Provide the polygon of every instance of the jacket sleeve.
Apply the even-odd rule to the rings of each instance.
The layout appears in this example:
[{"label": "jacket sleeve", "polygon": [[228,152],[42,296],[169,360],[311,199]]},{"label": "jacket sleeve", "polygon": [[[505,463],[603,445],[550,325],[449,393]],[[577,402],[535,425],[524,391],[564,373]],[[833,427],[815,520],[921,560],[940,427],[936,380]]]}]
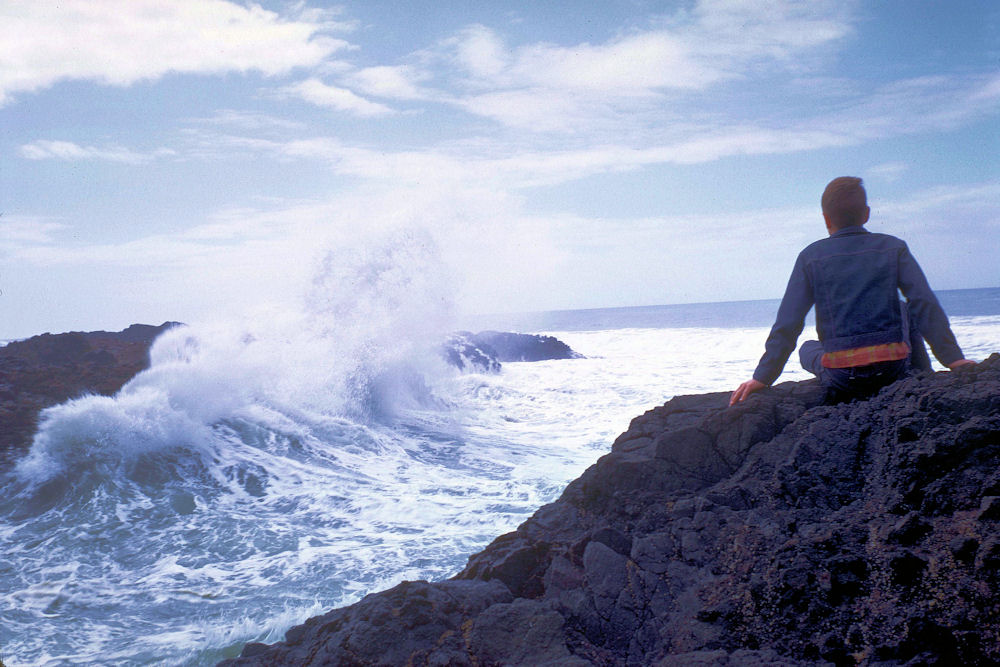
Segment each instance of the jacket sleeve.
[{"label": "jacket sleeve", "polygon": [[811,283],[805,269],[805,261],[801,252],[797,259],[780,305],[776,319],[765,344],[765,352],[761,358],[752,378],[770,386],[780,375],[791,353],[795,349],[798,337],[803,329],[805,318],[813,304],[813,292]]},{"label": "jacket sleeve", "polygon": [[899,265],[899,287],[908,302],[912,319],[916,322],[919,333],[927,340],[936,358],[945,366],[964,357],[950,326],[948,318],[934,293],[931,289],[921,268],[904,243],[900,252]]}]

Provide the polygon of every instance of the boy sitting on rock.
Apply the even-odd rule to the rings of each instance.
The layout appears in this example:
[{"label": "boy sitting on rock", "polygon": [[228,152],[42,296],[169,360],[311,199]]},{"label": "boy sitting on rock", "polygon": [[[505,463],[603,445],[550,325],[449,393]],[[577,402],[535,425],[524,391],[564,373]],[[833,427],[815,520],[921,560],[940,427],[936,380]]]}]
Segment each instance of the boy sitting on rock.
[{"label": "boy sitting on rock", "polygon": [[[842,176],[828,183],[820,202],[829,237],[813,243],[799,253],[762,357],[751,379],[743,383],[731,394],[730,405],[743,401],[751,394],[776,381],[796,344],[808,311],[815,304],[818,341],[807,341],[800,347],[800,361],[805,369],[818,376],[832,401],[866,397],[903,376],[911,369],[930,370],[930,362],[924,349],[923,336],[927,339],[936,358],[951,370],[976,362],[965,359],[950,328],[949,321],[920,268],[903,241],[892,236],[868,232],[863,226],[871,216],[862,179]],[[899,291],[908,299],[906,303],[899,301]]]}]

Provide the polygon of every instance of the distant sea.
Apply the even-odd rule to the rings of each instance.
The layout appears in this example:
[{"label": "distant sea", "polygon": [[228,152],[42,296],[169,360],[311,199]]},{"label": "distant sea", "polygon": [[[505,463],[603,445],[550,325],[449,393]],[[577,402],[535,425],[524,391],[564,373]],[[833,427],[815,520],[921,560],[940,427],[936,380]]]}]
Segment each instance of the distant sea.
[{"label": "distant sea", "polygon": [[[550,311],[512,315],[497,315],[485,317],[478,323],[484,326],[502,327],[506,326],[529,331],[549,330],[572,331],[590,331],[629,328],[681,328],[704,327],[740,328],[745,327],[769,327],[773,321],[781,299],[718,302]],[[949,317],[1000,316],[1000,287],[937,291],[936,294]],[[807,324],[812,324],[812,312]]]},{"label": "distant sea", "polygon": [[[463,373],[443,363],[428,339],[408,340],[406,321],[380,327],[356,319],[312,327],[232,323],[209,329],[177,328],[161,336],[152,349],[152,368],[138,376],[115,397],[84,397],[46,411],[29,455],[0,476],[0,649],[6,665],[118,664],[208,665],[237,653],[246,641],[277,642],[291,625],[406,579],[442,579],[459,571],[467,557],[527,518],[602,455],[633,417],[679,394],[730,391],[753,371],[779,302],[770,300],[566,311],[482,318],[468,326],[553,334],[584,355],[585,359],[505,364],[500,374]],[[967,356],[981,359],[1000,348],[1000,288],[938,292]],[[790,363],[779,382],[809,377]]]}]

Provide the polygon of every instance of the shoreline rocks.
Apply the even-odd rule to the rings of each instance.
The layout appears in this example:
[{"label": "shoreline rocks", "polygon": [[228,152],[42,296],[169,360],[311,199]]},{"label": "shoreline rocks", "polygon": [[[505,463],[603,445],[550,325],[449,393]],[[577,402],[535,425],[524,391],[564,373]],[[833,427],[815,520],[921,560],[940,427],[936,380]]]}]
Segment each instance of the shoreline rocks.
[{"label": "shoreline rocks", "polygon": [[0,425],[0,463],[26,451],[37,426],[38,414],[45,408],[88,393],[110,395],[118,391],[125,383],[149,364],[148,350],[153,341],[160,333],[179,323],[166,322],[158,326],[135,324],[119,332],[94,331],[39,335],[0,347]]},{"label": "shoreline rocks", "polygon": [[1000,653],[1000,511],[1000,355],[970,369],[906,378],[866,401],[824,406],[822,389],[813,381],[781,384],[728,409],[726,393],[679,397],[635,419],[606,455],[568,486],[560,498],[471,558],[464,570],[446,582],[407,582],[289,629],[285,641],[269,646],[253,643],[227,665],[501,665],[712,665],[997,664]]},{"label": "shoreline rocks", "polygon": [[487,347],[493,350],[498,361],[503,362],[528,362],[548,360],[558,360],[582,358],[580,354],[572,350],[568,345],[554,337],[546,335],[503,332],[487,330],[474,334],[469,334],[472,341],[482,347]]},{"label": "shoreline rocks", "polygon": [[451,335],[441,349],[442,355],[447,362],[460,370],[484,373],[499,373],[503,362],[528,362],[584,358],[580,354],[574,351],[565,343],[551,336],[535,334],[489,331],[484,331],[474,334],[463,330]]}]

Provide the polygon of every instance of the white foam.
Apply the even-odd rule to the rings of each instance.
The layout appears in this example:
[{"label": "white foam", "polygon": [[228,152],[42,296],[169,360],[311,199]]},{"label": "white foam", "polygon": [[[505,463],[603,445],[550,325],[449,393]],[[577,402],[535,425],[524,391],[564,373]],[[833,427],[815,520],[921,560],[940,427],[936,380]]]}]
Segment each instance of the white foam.
[{"label": "white foam", "polygon": [[288,414],[295,422],[311,417],[346,416],[359,421],[394,412],[396,406],[414,398],[408,390],[419,390],[407,377],[440,371],[441,363],[432,360],[431,348],[442,339],[449,309],[443,278],[436,270],[435,249],[430,239],[410,231],[391,234],[379,242],[357,248],[331,249],[323,255],[306,301],[290,309],[266,308],[250,322],[214,322],[168,330],[151,346],[151,367],[131,380],[115,397],[88,396],[45,410],[29,457],[18,466],[24,476],[44,478],[74,467],[84,458],[127,457],[159,449],[204,447],[213,426],[228,418]]}]

